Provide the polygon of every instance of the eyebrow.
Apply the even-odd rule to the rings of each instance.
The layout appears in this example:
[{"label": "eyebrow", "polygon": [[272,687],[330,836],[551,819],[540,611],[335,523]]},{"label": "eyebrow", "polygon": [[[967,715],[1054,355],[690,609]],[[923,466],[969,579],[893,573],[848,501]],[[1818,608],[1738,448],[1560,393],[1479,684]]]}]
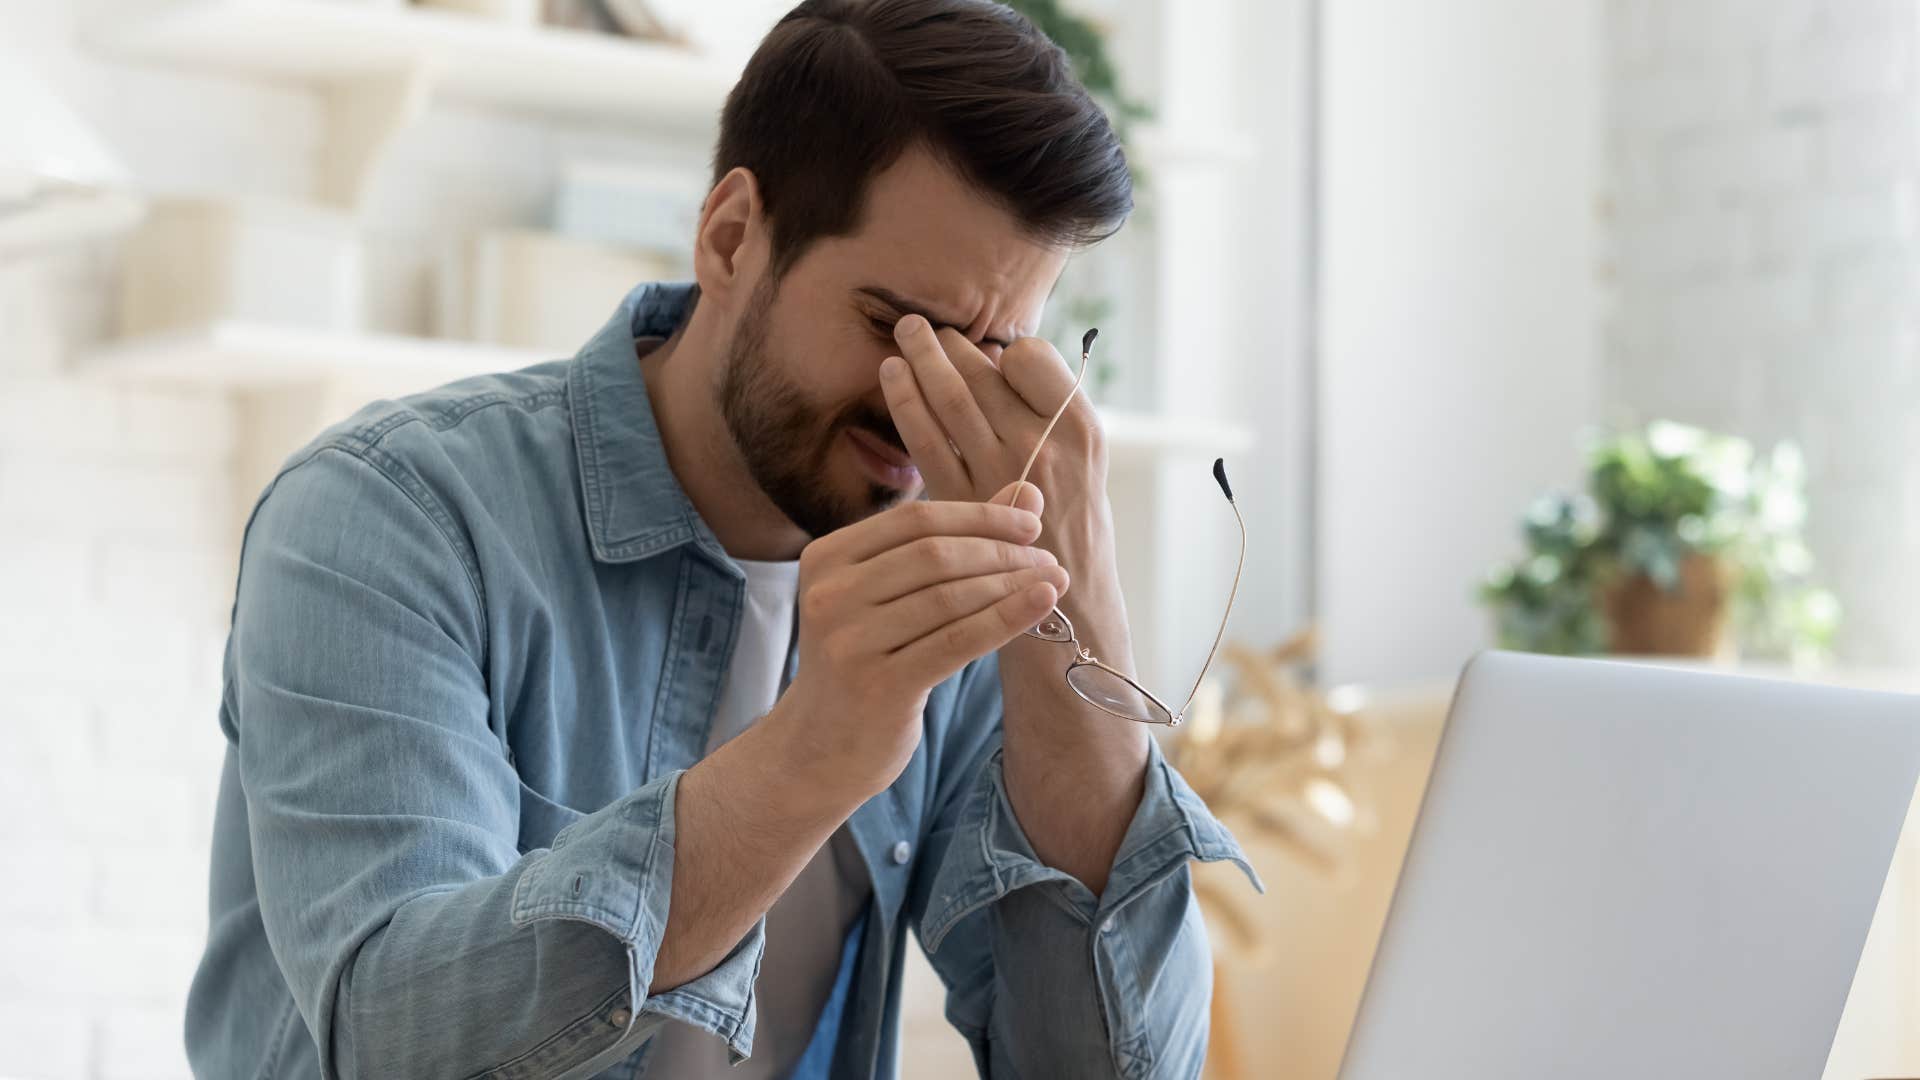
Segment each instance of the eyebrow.
[{"label": "eyebrow", "polygon": [[[903,317],[907,315],[918,314],[935,327],[948,327],[956,329],[964,335],[966,331],[953,320],[944,319],[931,312],[928,307],[878,286],[862,286],[855,291],[885,306]],[[1012,344],[1006,340],[983,336],[982,343],[1007,348]]]}]

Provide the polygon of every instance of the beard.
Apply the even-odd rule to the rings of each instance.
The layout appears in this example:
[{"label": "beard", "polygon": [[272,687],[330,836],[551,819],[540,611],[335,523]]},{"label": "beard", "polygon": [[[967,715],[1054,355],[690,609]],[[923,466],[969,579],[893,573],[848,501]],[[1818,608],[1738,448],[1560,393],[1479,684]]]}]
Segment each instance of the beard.
[{"label": "beard", "polygon": [[776,289],[765,279],[757,287],[726,349],[725,366],[716,394],[723,419],[754,481],[786,517],[811,537],[818,538],[901,502],[907,494],[870,482],[859,496],[842,495],[830,486],[831,456],[846,428],[857,427],[905,453],[904,443],[889,415],[861,401],[852,402],[832,416],[823,416],[769,353],[768,320]]}]

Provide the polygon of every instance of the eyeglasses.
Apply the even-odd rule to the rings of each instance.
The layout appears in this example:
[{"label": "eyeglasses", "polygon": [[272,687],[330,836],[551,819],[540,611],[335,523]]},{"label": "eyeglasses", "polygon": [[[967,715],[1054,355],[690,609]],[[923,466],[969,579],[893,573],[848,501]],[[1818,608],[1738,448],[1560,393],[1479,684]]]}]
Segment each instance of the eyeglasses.
[{"label": "eyeglasses", "polygon": [[[1076,655],[1065,671],[1066,682],[1083,700],[1116,717],[1137,722],[1176,726],[1183,721],[1218,651],[1238,587],[1246,549],[1246,528],[1227,479],[1223,459],[1216,458],[1211,471],[1238,523],[1240,538],[1239,553],[1227,603],[1209,653],[1185,701],[1174,711],[1134,678],[1097,658],[1078,640],[1070,619],[1056,606],[1046,618],[1025,632],[1030,636],[1072,646]],[[1082,384],[1098,329],[1090,329],[1083,338],[1079,370],[1072,388],[1043,431],[1020,473],[1020,482],[1024,483],[1042,446]],[[1018,483],[1011,490],[1010,503],[1020,490]]]}]

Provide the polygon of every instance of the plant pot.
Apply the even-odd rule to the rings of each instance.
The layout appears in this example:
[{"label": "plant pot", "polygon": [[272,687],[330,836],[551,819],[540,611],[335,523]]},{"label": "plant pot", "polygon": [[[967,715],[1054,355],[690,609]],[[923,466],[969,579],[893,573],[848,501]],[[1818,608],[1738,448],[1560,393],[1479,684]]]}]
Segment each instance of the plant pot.
[{"label": "plant pot", "polygon": [[1678,585],[1671,592],[1663,589],[1643,573],[1616,583],[1603,590],[1602,605],[1609,629],[1609,651],[1614,654],[1707,657],[1719,654],[1725,646],[1733,572],[1726,560],[1695,553],[1681,563]]}]

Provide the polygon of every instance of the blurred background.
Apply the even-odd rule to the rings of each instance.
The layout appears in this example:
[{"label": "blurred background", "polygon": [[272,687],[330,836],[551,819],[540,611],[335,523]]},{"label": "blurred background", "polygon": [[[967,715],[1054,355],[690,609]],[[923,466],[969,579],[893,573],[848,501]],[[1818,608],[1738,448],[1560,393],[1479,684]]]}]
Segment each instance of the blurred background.
[{"label": "blurred background", "polygon": [[[1197,875],[1218,951],[1213,1077],[1332,1076],[1359,993],[1455,673],[1481,647],[1661,655],[1797,677],[1911,689],[1920,659],[1920,452],[1915,203],[1920,184],[1920,6],[1895,0],[1026,0],[1120,120],[1138,175],[1140,209],[1123,234],[1071,264],[1044,329],[1058,345],[1102,328],[1091,385],[1114,448],[1111,493],[1142,675],[1170,691],[1193,678],[1231,580],[1236,533],[1206,470],[1224,455],[1252,538],[1224,659],[1169,751],[1255,853],[1271,890],[1263,899],[1209,867]],[[244,515],[284,455],[366,400],[572,353],[634,282],[683,275],[719,105],[748,52],[788,4],[755,0],[0,0],[0,1076],[182,1076],[181,1010],[204,930],[206,858],[219,756],[219,666]],[[1907,841],[1897,857],[1839,1033],[1829,1077],[1920,1073],[1920,859]],[[907,1076],[972,1075],[924,965],[910,973]]]}]

